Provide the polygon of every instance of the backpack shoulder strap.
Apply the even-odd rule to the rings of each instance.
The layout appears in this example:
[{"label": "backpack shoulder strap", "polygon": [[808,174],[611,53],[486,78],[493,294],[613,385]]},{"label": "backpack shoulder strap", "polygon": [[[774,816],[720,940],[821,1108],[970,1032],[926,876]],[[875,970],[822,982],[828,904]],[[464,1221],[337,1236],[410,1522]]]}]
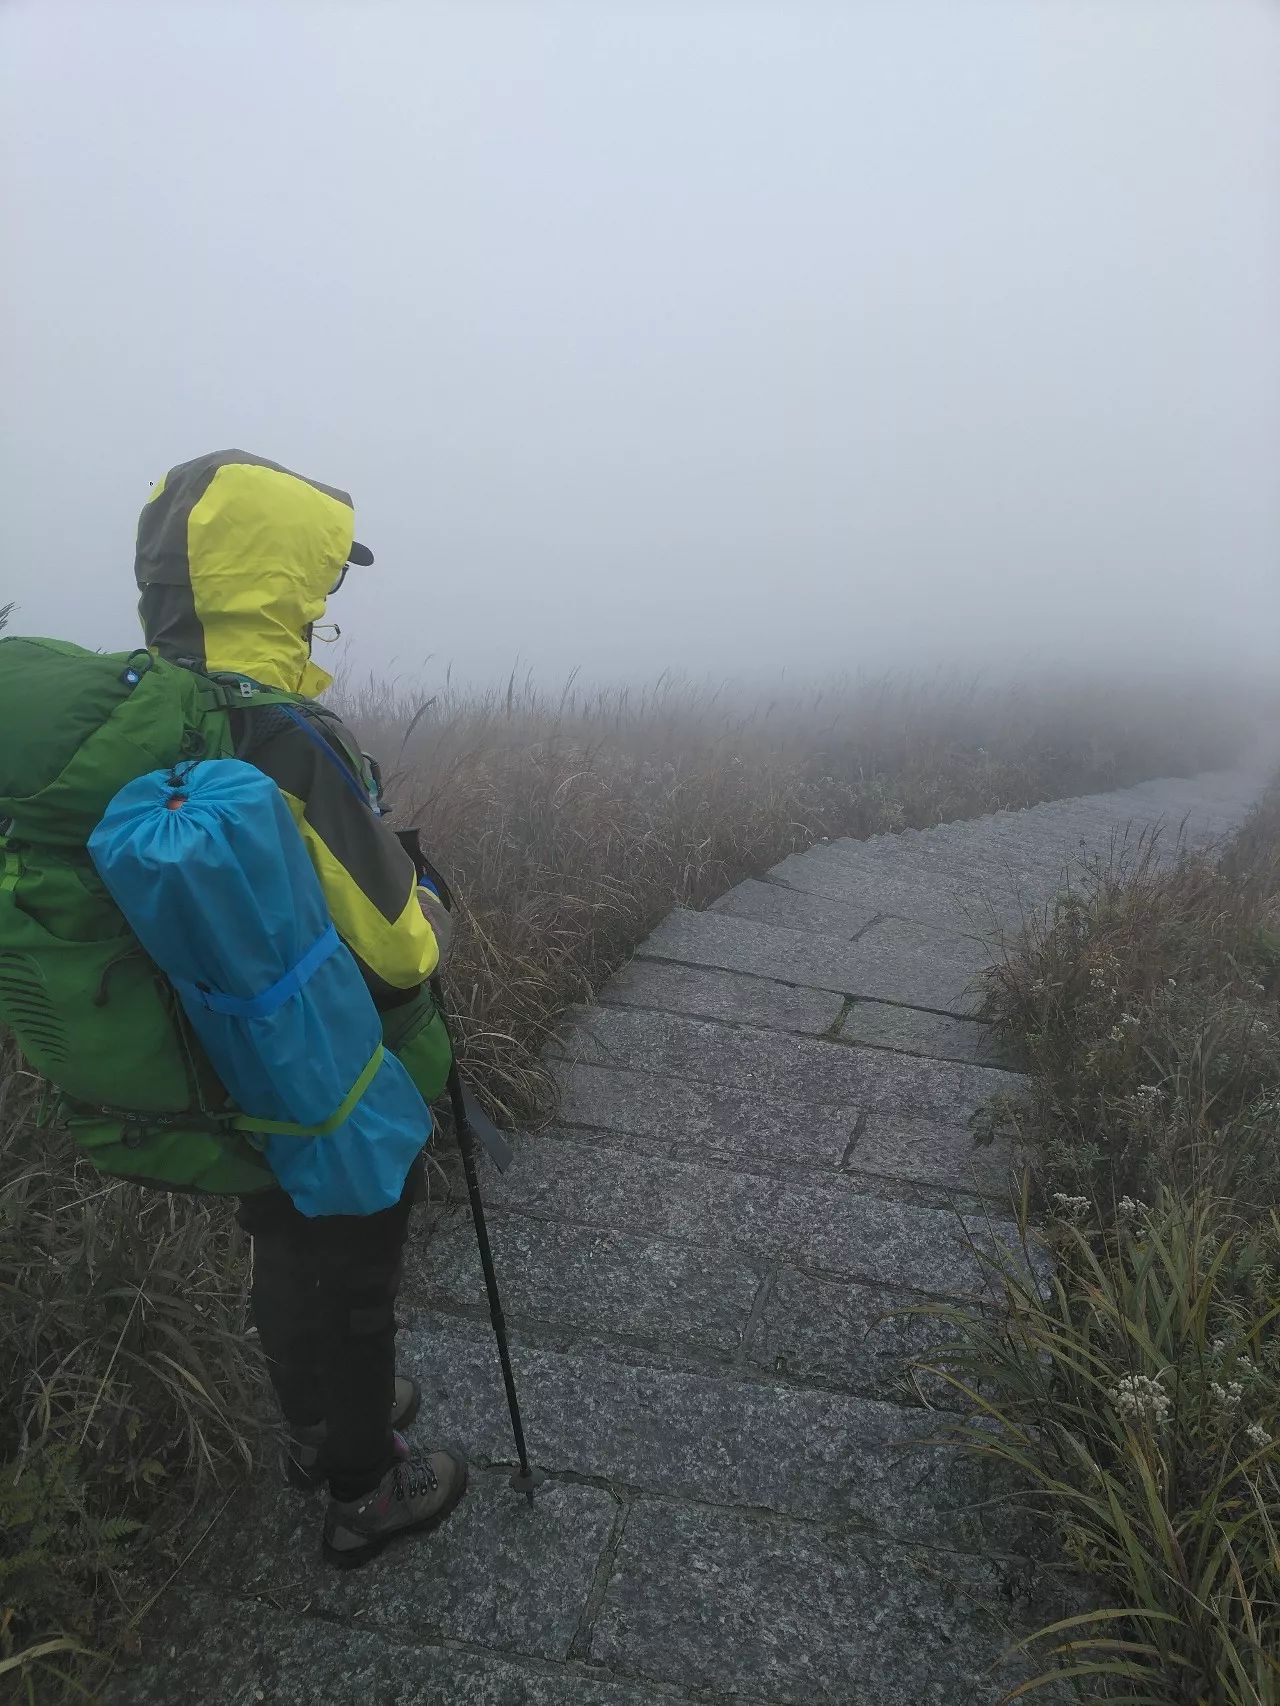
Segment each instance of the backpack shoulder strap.
[{"label": "backpack shoulder strap", "polygon": [[325,755],[341,773],[345,782],[356,797],[377,814],[379,810],[379,791],[376,778],[371,767],[339,718],[311,702],[283,707],[284,713]]},{"label": "backpack shoulder strap", "polygon": [[[229,712],[249,713],[272,707],[314,744],[340,772],[346,785],[364,805],[378,813],[380,808],[380,790],[375,772],[340,719],[332,712],[303,695],[265,687],[249,678],[226,673],[208,679],[223,696],[223,707]],[[278,729],[255,727],[253,715],[245,715],[234,755],[251,761],[254,748],[277,733]]]}]

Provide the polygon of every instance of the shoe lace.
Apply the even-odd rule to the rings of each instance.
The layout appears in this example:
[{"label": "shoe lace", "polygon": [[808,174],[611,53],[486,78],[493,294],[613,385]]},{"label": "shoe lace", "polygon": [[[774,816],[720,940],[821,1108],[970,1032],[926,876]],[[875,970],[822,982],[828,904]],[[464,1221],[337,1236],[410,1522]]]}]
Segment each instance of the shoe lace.
[{"label": "shoe lace", "polygon": [[402,1462],[397,1466],[395,1496],[401,1500],[410,1500],[438,1489],[438,1480],[428,1461],[422,1457]]}]

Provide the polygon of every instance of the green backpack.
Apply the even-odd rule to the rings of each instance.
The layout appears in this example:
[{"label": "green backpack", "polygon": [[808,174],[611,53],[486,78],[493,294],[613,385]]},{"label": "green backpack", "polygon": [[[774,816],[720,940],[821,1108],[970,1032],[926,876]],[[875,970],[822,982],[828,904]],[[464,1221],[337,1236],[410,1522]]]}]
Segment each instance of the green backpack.
[{"label": "green backpack", "polygon": [[10,1029],[28,1063],[62,1094],[59,1112],[82,1149],[105,1172],[173,1189],[247,1195],[275,1184],[250,1135],[235,1129],[236,1114],[190,1029],[171,989],[141,948],[90,862],[84,844],[113,796],[130,779],[181,760],[232,756],[228,707],[241,699],[219,683],[141,651],[103,655],[52,639],[0,638],[0,726],[21,736],[6,739],[0,763],[0,1020]]},{"label": "green backpack", "polygon": [[[59,640],[0,637],[0,728],[22,731],[0,754],[0,1022],[12,1032],[29,1065],[59,1092],[58,1113],[83,1151],[106,1173],[172,1190],[248,1195],[275,1185],[250,1124],[229,1101],[169,984],[146,955],[96,873],[84,845],[117,790],[141,774],[185,760],[234,756],[229,711],[276,704],[306,704],[309,721],[333,721],[303,698],[235,678],[225,683],[139,651],[102,655]],[[452,1059],[447,1030],[426,988],[383,1015],[385,1045],[400,1058],[428,1103],[442,1092]],[[335,740],[376,801],[376,778],[335,726]]]}]

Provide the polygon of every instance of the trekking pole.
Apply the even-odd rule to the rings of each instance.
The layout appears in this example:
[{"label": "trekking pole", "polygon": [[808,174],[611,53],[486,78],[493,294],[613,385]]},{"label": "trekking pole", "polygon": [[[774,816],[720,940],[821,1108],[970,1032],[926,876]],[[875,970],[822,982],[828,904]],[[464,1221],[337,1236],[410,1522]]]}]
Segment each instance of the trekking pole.
[{"label": "trekking pole", "polygon": [[[508,1481],[513,1489],[526,1495],[532,1507],[534,1490],[545,1478],[544,1472],[530,1465],[511,1359],[504,1312],[488,1234],[476,1162],[476,1143],[485,1147],[501,1173],[513,1159],[510,1147],[463,1085],[447,1021],[441,980],[438,974],[429,979],[432,998],[449,1043],[450,1060],[447,1087],[481,1261],[491,1321],[496,1341],[519,1465]],[[413,860],[418,874],[435,887],[445,907],[451,909],[452,899],[448,885],[427,858],[421,846],[418,830],[396,831],[398,839]]]},{"label": "trekking pole", "polygon": [[[526,1495],[532,1506],[534,1489],[545,1479],[543,1471],[530,1466],[510,1354],[505,1318],[488,1234],[476,1163],[475,1109],[465,1091],[455,1059],[451,1058],[448,1079],[448,1090],[457,1140],[459,1145],[486,1288],[490,1317],[497,1345],[519,1465],[508,1481],[512,1488]],[[438,977],[431,978],[431,993],[445,1029],[443,991]]]}]

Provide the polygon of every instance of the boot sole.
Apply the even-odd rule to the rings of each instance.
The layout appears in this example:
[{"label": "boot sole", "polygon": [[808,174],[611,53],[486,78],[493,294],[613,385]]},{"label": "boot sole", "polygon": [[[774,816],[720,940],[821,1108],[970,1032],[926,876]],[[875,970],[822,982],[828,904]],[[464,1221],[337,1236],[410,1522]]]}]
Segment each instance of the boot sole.
[{"label": "boot sole", "polygon": [[386,1535],[371,1537],[367,1544],[356,1550],[340,1550],[332,1547],[326,1539],[322,1543],[322,1551],[327,1562],[339,1569],[359,1568],[376,1557],[388,1546],[402,1539],[429,1534],[444,1523],[457,1507],[467,1490],[469,1482],[469,1469],[466,1461],[459,1453],[449,1450],[448,1454],[461,1469],[461,1475],[456,1487],[445,1504],[422,1521],[396,1529]]},{"label": "boot sole", "polygon": [[[308,1494],[317,1491],[328,1482],[328,1470],[319,1466],[313,1470],[305,1469],[290,1456],[286,1456],[284,1475],[285,1482],[294,1490]],[[410,1427],[420,1414],[422,1395],[420,1387],[415,1383],[409,1404],[401,1415],[392,1414],[391,1425],[394,1431],[398,1431]]]}]

